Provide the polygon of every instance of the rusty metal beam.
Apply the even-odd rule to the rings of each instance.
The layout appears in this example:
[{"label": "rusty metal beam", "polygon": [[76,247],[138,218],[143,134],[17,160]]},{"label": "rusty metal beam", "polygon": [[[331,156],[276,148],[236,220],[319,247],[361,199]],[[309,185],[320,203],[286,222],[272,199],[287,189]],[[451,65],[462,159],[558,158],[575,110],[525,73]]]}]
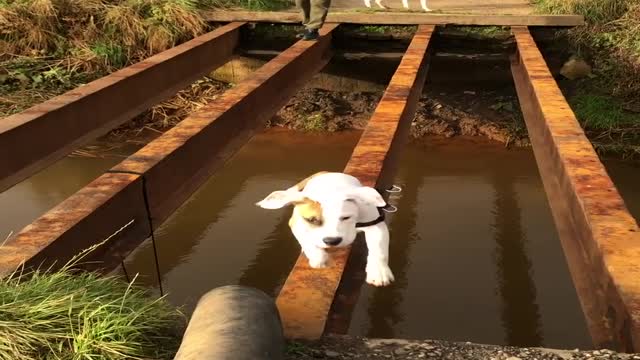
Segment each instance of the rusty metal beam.
[{"label": "rusty metal beam", "polygon": [[[125,226],[122,230],[90,258],[104,260],[100,267],[106,271],[113,269],[126,254],[150,235],[150,226],[157,227],[262,127],[310,78],[327,64],[331,56],[331,33],[338,25],[326,25],[318,41],[300,41],[260,68],[247,80],[234,87],[122,162],[24,229],[0,249],[0,276],[5,275],[23,263],[27,266],[49,265],[53,259],[63,263],[80,251],[107,238]],[[149,205],[151,225],[146,212],[145,199]]]},{"label": "rusty metal beam", "polygon": [[86,142],[105,134],[156,104],[171,96],[194,81],[227,62],[231,58],[239,40],[239,31],[244,23],[238,22],[227,25],[142,61],[16,114],[0,120],[0,149],[12,155],[0,157],[0,192],[5,190],[55,162]]},{"label": "rusty metal beam", "polygon": [[512,29],[517,41],[518,53],[512,60],[512,72],[521,106],[539,169],[573,280],[595,346],[625,352],[640,352],[640,234],[636,220],[630,215],[621,197],[552,76],[528,29],[524,27],[516,27]]},{"label": "rusty metal beam", "polygon": [[[352,154],[344,172],[359,178],[364,185],[380,188],[386,188],[393,177],[396,169],[395,161],[407,137],[426,78],[428,63],[427,51],[434,25],[420,25],[399,66]],[[309,267],[307,259],[302,254],[298,259],[277,298],[277,303],[282,319],[286,338],[319,339],[323,334],[336,291],[352,248],[348,247],[333,252],[331,266],[325,269],[313,269]]]}]

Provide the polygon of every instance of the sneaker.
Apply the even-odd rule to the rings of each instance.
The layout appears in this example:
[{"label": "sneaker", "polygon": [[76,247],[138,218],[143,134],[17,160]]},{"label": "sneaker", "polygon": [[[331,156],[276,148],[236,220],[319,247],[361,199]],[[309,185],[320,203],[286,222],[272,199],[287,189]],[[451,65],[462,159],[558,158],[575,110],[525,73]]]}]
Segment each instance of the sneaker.
[{"label": "sneaker", "polygon": [[318,39],[319,35],[318,29],[308,29],[304,34],[302,39],[307,41],[314,40]]}]

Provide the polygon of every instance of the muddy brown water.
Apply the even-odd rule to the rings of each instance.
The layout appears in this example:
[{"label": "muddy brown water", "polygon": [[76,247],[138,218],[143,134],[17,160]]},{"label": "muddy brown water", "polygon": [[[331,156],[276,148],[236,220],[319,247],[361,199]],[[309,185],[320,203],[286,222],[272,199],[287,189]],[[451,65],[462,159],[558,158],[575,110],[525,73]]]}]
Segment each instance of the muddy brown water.
[{"label": "muddy brown water", "polygon": [[[532,154],[531,150],[505,150],[503,146],[475,139],[431,139],[421,144],[410,144],[405,150],[395,181],[404,191],[390,200],[400,210],[387,219],[391,230],[390,264],[398,280],[391,287],[378,289],[365,285],[355,308],[349,330],[350,334],[377,337],[429,338],[487,343],[568,348],[590,348],[590,341]],[[270,211],[258,208],[253,204],[273,190],[285,188],[318,169],[341,171],[357,141],[359,132],[351,132],[329,135],[300,134],[281,130],[270,130],[256,137],[213,177],[157,231],[158,252],[163,284],[170,301],[190,312],[200,295],[215,287],[228,284],[245,284],[275,294],[283,283],[299,252],[299,246],[286,226],[290,209]],[[0,195],[0,228],[3,234],[19,229],[119,161],[124,154],[117,153],[101,158],[66,158],[52,167]],[[640,194],[634,188],[640,181],[640,167],[620,161],[605,161],[607,167],[635,217],[640,217]],[[152,250],[147,242],[127,258],[128,273],[139,273],[139,281],[157,289]]]}]

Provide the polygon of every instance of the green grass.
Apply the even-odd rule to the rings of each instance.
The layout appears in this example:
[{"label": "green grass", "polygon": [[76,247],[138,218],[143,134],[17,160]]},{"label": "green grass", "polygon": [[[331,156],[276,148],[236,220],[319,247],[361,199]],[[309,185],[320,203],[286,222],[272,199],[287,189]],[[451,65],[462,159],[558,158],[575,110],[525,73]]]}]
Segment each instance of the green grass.
[{"label": "green grass", "polygon": [[363,26],[358,26],[354,28],[357,31],[368,33],[386,34],[391,33],[411,33],[416,32],[417,26],[403,26],[375,25],[361,25]]},{"label": "green grass", "polygon": [[293,6],[295,2],[288,0],[203,0],[201,1],[196,1],[200,6],[209,8],[213,7],[222,8],[242,8],[250,10],[275,11],[289,8]]},{"label": "green grass", "polygon": [[447,29],[450,29],[473,35],[483,38],[495,38],[500,36],[505,37],[510,36],[509,27],[495,26],[447,26]]},{"label": "green grass", "polygon": [[640,90],[640,0],[536,0],[535,5],[540,13],[563,14],[577,14],[585,16],[586,26],[572,28],[568,33],[575,52],[592,61],[600,75],[598,88],[607,87],[613,93],[622,97],[636,97]]},{"label": "green grass", "polygon": [[576,96],[572,99],[573,107],[576,115],[585,128],[596,130],[608,130],[627,126],[635,124],[640,124],[640,114],[631,113],[624,110],[622,105],[615,99],[609,96],[580,94]]},{"label": "green grass", "polygon": [[179,346],[179,334],[185,323],[185,317],[163,299],[154,299],[142,288],[113,277],[98,277],[95,273],[81,272],[71,272],[71,263],[61,270],[53,272],[39,271],[28,273],[16,272],[12,275],[0,280],[0,359],[7,360],[72,359],[171,359]]},{"label": "green grass", "polygon": [[308,131],[312,132],[316,131],[326,131],[328,127],[327,119],[323,114],[319,113],[315,113],[307,117],[306,121],[302,122],[301,126],[304,131]]}]

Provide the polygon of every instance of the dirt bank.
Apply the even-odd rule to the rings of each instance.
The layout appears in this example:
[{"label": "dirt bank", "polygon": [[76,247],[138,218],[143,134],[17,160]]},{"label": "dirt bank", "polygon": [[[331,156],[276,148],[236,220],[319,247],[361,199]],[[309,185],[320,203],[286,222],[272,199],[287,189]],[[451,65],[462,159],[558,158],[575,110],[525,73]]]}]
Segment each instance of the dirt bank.
[{"label": "dirt bank", "polygon": [[391,359],[398,360],[433,359],[464,360],[468,359],[479,360],[560,360],[575,359],[640,360],[640,355],[619,354],[608,351],[572,351],[535,348],[520,348],[427,340],[422,341],[366,339],[362,338],[339,336],[329,336],[318,342],[292,342],[287,345],[286,360],[323,359],[352,360],[383,360]]},{"label": "dirt bank", "polygon": [[[426,91],[422,97],[412,124],[410,136],[414,139],[420,139],[426,136],[435,135],[447,137],[462,136],[480,136],[509,145],[527,146],[528,142],[515,97],[490,91],[484,92],[469,91],[453,94],[441,92]],[[301,131],[336,131],[348,129],[363,129],[376,108],[382,94],[378,93],[343,93],[307,88],[296,95],[278,114],[271,122],[270,126],[279,126]]]}]

